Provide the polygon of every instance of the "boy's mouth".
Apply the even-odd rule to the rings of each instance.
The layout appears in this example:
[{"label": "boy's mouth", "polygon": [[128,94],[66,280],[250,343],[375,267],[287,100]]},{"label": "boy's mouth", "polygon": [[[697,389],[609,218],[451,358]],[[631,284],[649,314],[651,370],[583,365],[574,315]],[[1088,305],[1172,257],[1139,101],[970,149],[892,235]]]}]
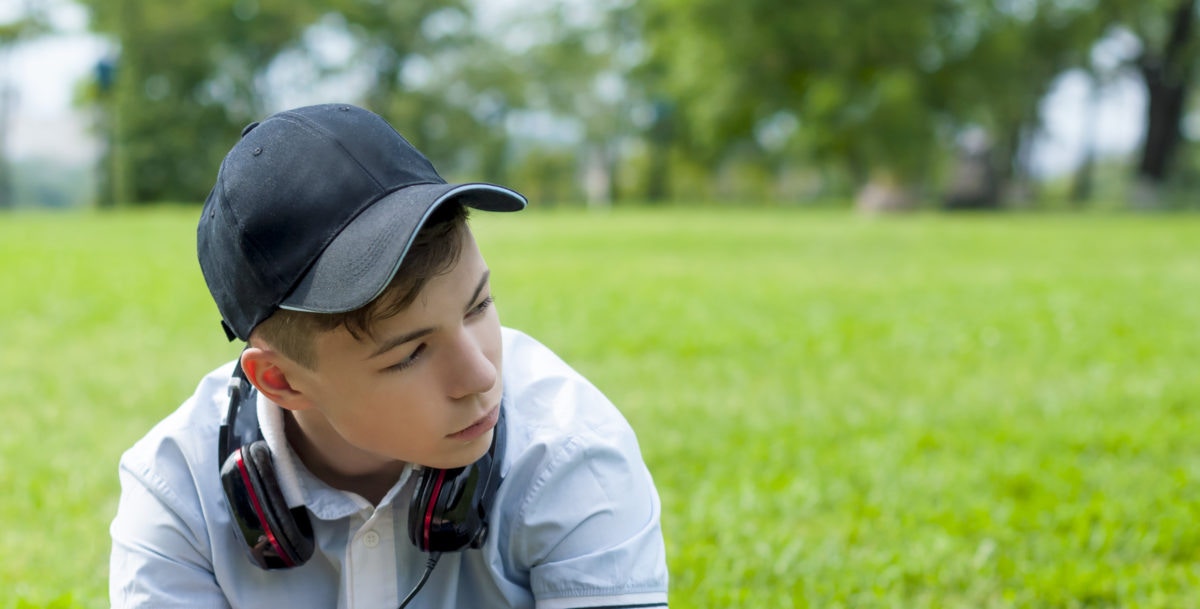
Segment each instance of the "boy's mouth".
[{"label": "boy's mouth", "polygon": [[493,428],[497,423],[499,415],[499,404],[491,408],[488,412],[466,428],[448,435],[447,438],[456,440],[469,441],[477,438]]}]

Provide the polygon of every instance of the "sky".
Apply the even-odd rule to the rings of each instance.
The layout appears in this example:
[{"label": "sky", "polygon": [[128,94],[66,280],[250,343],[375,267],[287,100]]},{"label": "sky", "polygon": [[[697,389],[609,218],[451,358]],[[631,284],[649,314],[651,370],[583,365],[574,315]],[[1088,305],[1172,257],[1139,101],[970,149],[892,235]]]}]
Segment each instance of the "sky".
[{"label": "sky", "polygon": [[[89,118],[73,108],[71,102],[77,82],[91,74],[97,62],[108,51],[108,46],[101,40],[86,33],[86,14],[78,7],[62,4],[54,12],[54,24],[64,33],[24,43],[13,50],[0,53],[0,94],[7,97],[7,105],[9,131],[6,143],[10,158],[23,159],[40,157],[57,159],[71,164],[87,162],[95,157],[98,147],[88,134]],[[19,0],[0,0],[0,22],[11,20],[19,10]]]},{"label": "sky", "polygon": [[[0,96],[7,91],[9,127],[5,145],[10,159],[46,158],[70,164],[91,163],[98,153],[98,146],[89,132],[90,118],[71,104],[74,91],[81,79],[90,78],[98,61],[110,51],[110,44],[86,32],[86,15],[83,10],[65,1],[54,2],[53,19],[60,34],[25,43],[6,53],[0,53]],[[1096,150],[1107,155],[1127,154],[1136,148],[1141,136],[1145,97],[1138,83],[1130,76],[1119,78],[1102,88],[1094,103],[1088,103],[1092,93],[1087,78],[1078,73],[1068,73],[1060,78],[1042,105],[1044,127],[1033,148],[1034,170],[1043,175],[1063,174],[1076,166],[1083,154],[1087,120],[1094,120],[1098,127],[1095,137]],[[21,0],[0,0],[0,22],[9,21],[19,10]],[[1101,48],[1099,61],[1110,61],[1119,50]]]}]

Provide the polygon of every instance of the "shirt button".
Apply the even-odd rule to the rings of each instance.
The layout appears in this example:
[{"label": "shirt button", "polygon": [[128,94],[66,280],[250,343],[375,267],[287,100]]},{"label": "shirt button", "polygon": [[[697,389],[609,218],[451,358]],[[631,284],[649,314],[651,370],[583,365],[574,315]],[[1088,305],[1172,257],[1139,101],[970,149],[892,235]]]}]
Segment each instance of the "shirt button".
[{"label": "shirt button", "polygon": [[375,548],[379,544],[380,540],[379,534],[376,531],[372,530],[365,533],[363,537],[363,543],[369,548]]}]

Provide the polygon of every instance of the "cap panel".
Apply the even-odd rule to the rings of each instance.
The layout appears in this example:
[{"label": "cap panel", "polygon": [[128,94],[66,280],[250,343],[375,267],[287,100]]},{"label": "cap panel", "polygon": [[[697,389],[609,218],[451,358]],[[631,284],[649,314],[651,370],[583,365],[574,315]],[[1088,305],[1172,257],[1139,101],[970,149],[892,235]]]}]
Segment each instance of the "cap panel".
[{"label": "cap panel", "polygon": [[299,116],[281,114],[262,123],[231,151],[227,174],[220,178],[226,191],[237,195],[224,200],[235,209],[248,245],[246,252],[248,260],[266,273],[276,273],[284,290],[289,289],[320,253],[340,228],[348,223],[362,210],[385,192],[378,181],[346,152],[337,134],[321,129]]},{"label": "cap panel", "polygon": [[349,161],[358,164],[368,177],[374,180],[382,191],[391,191],[407,185],[426,183],[445,183],[428,159],[419,153],[414,146],[381,117],[375,114],[345,105],[303,107],[286,113],[282,116],[303,119],[317,129],[324,131],[341,149]]},{"label": "cap panel", "polygon": [[[197,244],[200,255],[200,266],[206,283],[225,321],[239,338],[244,340],[248,337],[249,329],[262,320],[254,317],[260,312],[272,304],[265,301],[265,296],[276,292],[277,287],[266,284],[257,271],[258,267],[251,264],[244,255],[244,241],[240,238],[243,233],[235,228],[236,222],[229,217],[228,210],[219,205],[218,186],[209,196],[204,207],[197,232]],[[204,252],[214,252],[214,255],[205,256]]]}]

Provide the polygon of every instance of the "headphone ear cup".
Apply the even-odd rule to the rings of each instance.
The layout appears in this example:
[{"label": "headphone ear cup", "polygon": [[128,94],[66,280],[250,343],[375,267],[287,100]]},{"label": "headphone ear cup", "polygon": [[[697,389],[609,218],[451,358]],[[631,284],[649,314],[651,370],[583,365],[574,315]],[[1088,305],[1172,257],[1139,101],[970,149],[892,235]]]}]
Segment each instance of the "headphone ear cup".
[{"label": "headphone ear cup", "polygon": [[488,532],[488,515],[501,480],[500,470],[506,447],[505,416],[502,408],[490,448],[479,460],[465,467],[446,470],[428,468],[421,471],[409,505],[409,537],[416,547],[425,552],[449,552],[482,547]]},{"label": "headphone ear cup", "polygon": [[431,519],[441,514],[435,514],[438,490],[445,478],[446,470],[427,468],[421,470],[410,502],[409,513],[409,533],[410,539],[420,551],[430,552]]},{"label": "headphone ear cup", "polygon": [[270,450],[265,441],[256,441],[242,449],[250,481],[266,521],[264,525],[266,535],[274,539],[287,567],[299,566],[311,558],[314,548],[312,529],[307,513],[304,509],[289,510],[277,481]]},{"label": "headphone ear cup", "polygon": [[269,492],[265,489],[257,466],[249,456],[252,443],[233,450],[223,462],[220,472],[221,479],[236,535],[244,542],[248,557],[256,566],[267,570],[288,568],[295,565],[290,551],[285,551],[276,532],[279,527],[271,513]]}]

